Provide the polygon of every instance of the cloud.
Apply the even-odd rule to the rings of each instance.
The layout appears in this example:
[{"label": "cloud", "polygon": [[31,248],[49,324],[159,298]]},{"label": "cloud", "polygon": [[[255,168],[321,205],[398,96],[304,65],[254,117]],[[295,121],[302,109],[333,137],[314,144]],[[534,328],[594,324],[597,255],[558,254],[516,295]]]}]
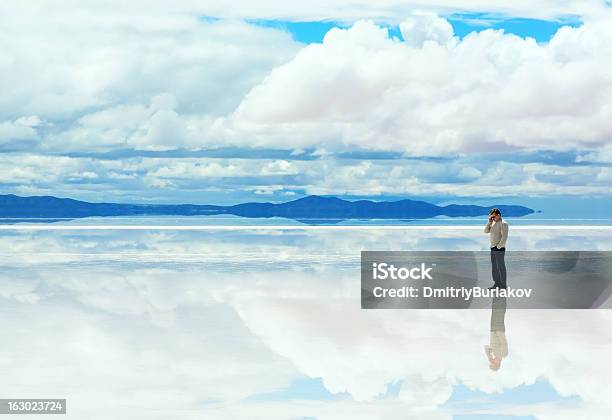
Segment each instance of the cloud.
[{"label": "cloud", "polygon": [[2,74],[0,81],[0,137],[35,138],[34,125],[20,124],[21,117],[34,115],[48,123],[40,136],[41,150],[62,151],[111,149],[115,147],[129,147],[154,150],[182,147],[203,147],[209,142],[204,125],[209,124],[208,120],[231,112],[240,102],[246,92],[265,77],[271,69],[291,58],[300,45],[294,42],[288,33],[235,20],[208,21],[196,15],[151,13],[128,15],[122,7],[96,12],[96,7],[67,9],[58,4],[45,15],[46,4],[39,4],[39,10],[31,3],[1,13],[11,19],[3,19],[0,29],[0,67]]},{"label": "cloud", "polygon": [[[56,3],[53,10],[43,1],[12,6],[0,28],[0,66],[3,76],[0,80],[0,144],[3,150],[20,152],[1,156],[3,191],[24,194],[51,194],[93,200],[217,201],[224,191],[232,193],[221,201],[249,200],[261,194],[272,201],[306,193],[370,195],[606,194],[610,187],[609,152],[612,133],[608,119],[612,106],[612,80],[606,70],[612,63],[608,42],[611,25],[607,14],[589,17],[581,28],[562,28],[549,43],[542,44],[490,29],[458,39],[447,20],[437,14],[456,7],[440,1],[425,12],[391,1],[359,10],[341,2],[329,6],[329,17],[343,10],[353,26],[329,30],[322,44],[303,45],[293,41],[289,33],[234,19],[213,19],[226,9],[210,2],[152,3],[145,13],[137,12],[139,0],[116,9],[67,1]],[[543,150],[569,151],[579,157],[577,164],[564,167],[540,160],[524,165],[506,161],[516,151],[536,154]],[[322,3],[314,2],[306,8],[261,4],[260,14],[286,13],[297,20],[322,12]],[[432,155],[445,157],[443,161],[368,158],[368,152],[391,151],[401,157]],[[548,12],[557,17],[593,4],[567,2],[550,4]],[[396,19],[404,41],[390,35],[386,22]],[[197,158],[229,149],[228,159]],[[510,13],[523,7],[517,3],[500,7],[499,13]],[[341,157],[355,151],[363,154],[361,160]],[[238,13],[249,15],[252,5],[245,5]],[[275,156],[265,156],[265,150],[275,150]],[[358,20],[364,14],[373,20]]]},{"label": "cloud", "polygon": [[256,195],[268,195],[267,200],[285,202],[290,195],[317,194],[393,197],[404,195],[428,197],[432,195],[462,197],[540,196],[568,196],[607,195],[612,185],[612,171],[606,166],[577,164],[565,165],[490,160],[485,154],[440,160],[396,159],[341,159],[334,155],[326,155],[313,160],[186,157],[127,157],[123,158],[47,156],[24,153],[0,154],[0,183],[4,183],[4,192],[25,195],[49,194],[95,201],[147,201],[233,204],[254,199]]},{"label": "cloud", "polygon": [[446,19],[439,17],[436,13],[430,12],[414,12],[411,16],[400,24],[399,27],[406,44],[414,47],[421,48],[426,41],[431,41],[443,45],[450,45],[454,40],[454,32],[452,27]]},{"label": "cloud", "polygon": [[584,152],[578,156],[577,155],[576,162],[585,162],[608,163],[612,163],[612,145],[608,145],[595,151],[588,152]]},{"label": "cloud", "polygon": [[[88,4],[86,9],[79,0],[64,0],[55,2],[51,5],[43,0],[32,0],[25,4],[5,6],[9,12],[38,13],[53,17],[67,11],[74,15],[81,16],[85,15],[92,21],[106,21],[106,25],[132,23],[135,16],[143,20],[143,15],[150,17],[163,17],[166,26],[183,15],[201,15],[231,18],[248,18],[281,19],[300,21],[329,20],[355,21],[361,18],[374,16],[381,20],[392,23],[399,23],[399,16],[404,16],[415,9],[422,8],[424,3],[418,0],[378,0],[375,5],[366,0],[313,0],[306,4],[291,2],[280,2],[273,0],[237,0],[230,9],[224,0],[210,0],[206,2],[195,0],[184,0],[180,2],[133,0],[127,4],[119,0]],[[530,2],[517,1],[503,2],[492,2],[468,0],[433,0],[427,2],[427,7],[439,13],[466,12],[470,11],[489,14],[551,19],[563,18],[569,15],[595,16],[606,9],[605,2],[597,0],[538,0]],[[155,27],[154,23],[144,21],[141,25],[147,28]],[[117,14],[115,10],[121,10],[125,15]]]},{"label": "cloud", "polygon": [[[190,5],[164,17],[157,8],[130,21],[114,12],[76,9],[65,15],[27,16],[38,23],[35,27],[24,25],[26,6],[14,10],[14,18],[0,28],[0,40],[5,40],[0,118],[4,131],[15,131],[14,121],[29,114],[48,122],[39,140],[40,150],[60,152],[125,148],[148,150],[193,149],[224,146],[331,150],[359,148],[401,151],[423,155],[496,150],[596,148],[607,144],[611,134],[607,118],[612,101],[606,63],[612,59],[606,47],[611,25],[605,18],[588,20],[582,28],[562,28],[547,45],[489,29],[457,40],[448,21],[431,11],[406,12],[399,26],[404,42],[389,36],[388,29],[369,20],[358,20],[349,29],[331,28],[322,44],[299,45],[286,32],[234,20],[207,20],[188,13]],[[70,19],[70,30],[59,31],[53,22]],[[21,128],[20,136],[34,137],[33,128]],[[40,38],[47,39],[48,48],[37,47]],[[45,72],[27,72],[35,68],[45,68]]]},{"label": "cloud", "polygon": [[357,147],[379,150],[397,150],[419,155],[437,155],[459,152],[531,150],[536,149],[564,150],[601,147],[610,143],[612,132],[608,120],[612,107],[612,79],[606,69],[612,64],[612,55],[607,45],[612,32],[611,19],[587,22],[580,28],[562,27],[549,43],[543,44],[491,29],[473,33],[461,40],[452,37],[452,29],[446,20],[431,14],[420,13],[411,16],[400,27],[407,42],[401,42],[388,36],[386,29],[370,21],[358,21],[349,29],[331,29],[322,43],[306,46],[289,62],[274,69],[264,81],[249,92],[226,124],[236,138],[249,138],[252,145],[279,146],[290,138],[293,147],[322,147],[334,150]]},{"label": "cloud", "polygon": [[41,120],[36,116],[31,116],[27,117],[20,117],[13,121],[8,121],[0,122],[0,144],[5,144],[11,141],[30,140],[34,140],[38,139],[38,134],[36,127],[41,124]]}]

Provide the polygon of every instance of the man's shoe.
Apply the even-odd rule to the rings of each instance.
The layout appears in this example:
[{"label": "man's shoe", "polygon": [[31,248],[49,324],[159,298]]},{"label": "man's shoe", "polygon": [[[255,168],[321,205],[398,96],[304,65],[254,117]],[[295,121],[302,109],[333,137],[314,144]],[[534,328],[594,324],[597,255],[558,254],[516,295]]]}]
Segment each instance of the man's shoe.
[{"label": "man's shoe", "polygon": [[490,290],[499,288],[498,287],[498,286],[494,284],[495,285],[493,285],[487,288]]}]

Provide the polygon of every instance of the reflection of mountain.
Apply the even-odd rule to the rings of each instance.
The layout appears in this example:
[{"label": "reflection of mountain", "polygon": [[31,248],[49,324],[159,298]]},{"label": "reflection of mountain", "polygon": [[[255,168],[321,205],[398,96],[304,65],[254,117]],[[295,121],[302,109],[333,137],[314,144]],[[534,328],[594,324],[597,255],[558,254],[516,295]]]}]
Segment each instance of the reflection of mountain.
[{"label": "reflection of mountain", "polygon": [[[408,199],[390,202],[376,202],[365,200],[349,201],[333,197],[310,196],[284,203],[246,203],[228,206],[181,204],[176,205],[123,204],[115,203],[93,203],[49,196],[20,197],[13,195],[0,195],[0,217],[9,218],[77,218],[93,216],[175,215],[219,215],[226,214],[247,217],[263,218],[270,217],[282,217],[294,219],[317,219],[321,220],[356,219],[406,219],[429,218],[437,216],[463,217],[487,215],[490,207],[467,205],[458,205],[440,206],[422,201],[417,201]],[[497,205],[505,216],[522,216],[535,212],[530,208],[513,205]]]}]

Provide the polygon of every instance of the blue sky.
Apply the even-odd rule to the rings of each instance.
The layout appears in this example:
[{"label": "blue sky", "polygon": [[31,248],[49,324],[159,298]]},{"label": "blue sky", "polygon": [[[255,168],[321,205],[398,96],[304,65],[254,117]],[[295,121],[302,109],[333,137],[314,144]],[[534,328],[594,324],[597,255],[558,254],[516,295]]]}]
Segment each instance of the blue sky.
[{"label": "blue sky", "polygon": [[[568,396],[562,396],[557,391],[546,379],[541,378],[530,384],[524,384],[498,392],[491,393],[469,388],[464,383],[459,383],[453,386],[451,395],[446,402],[438,407],[439,411],[449,413],[456,419],[469,420],[501,419],[526,420],[536,419],[538,417],[527,415],[506,415],[505,412],[512,411],[512,407],[520,407],[525,411],[529,411],[529,407],[536,408],[541,405],[551,405],[562,411],[564,409],[574,409],[580,406],[582,399],[576,395]],[[347,393],[332,394],[325,387],[322,378],[301,377],[293,381],[287,388],[265,393],[254,395],[245,399],[246,402],[267,402],[324,401],[342,401],[351,400],[352,396]],[[388,390],[385,395],[381,395],[379,399],[393,400],[398,398],[404,380],[398,380],[388,384]]]},{"label": "blue sky", "polygon": [[[143,13],[134,2],[132,14],[88,6],[70,16],[71,4],[7,10],[11,17],[0,30],[3,46],[0,109],[0,192],[22,195],[46,194],[94,201],[228,203],[247,201],[285,201],[309,194],[378,199],[422,198],[437,202],[530,202],[550,211],[564,209],[564,216],[598,215],[608,206],[612,181],[612,133],[607,122],[612,101],[612,83],[606,70],[612,63],[609,45],[612,18],[607,7],[598,3],[560,4],[554,9],[525,8],[510,1],[501,9],[475,10],[466,2],[450,8],[441,0],[426,10],[392,0],[376,9],[349,5],[342,0],[322,6],[314,2],[308,10],[287,3],[274,9],[244,5],[232,13],[213,2],[206,6],[158,5]],[[53,23],[70,18],[69,30]]]},{"label": "blue sky", "polygon": [[[582,24],[579,16],[570,16],[555,20],[548,20],[528,18],[496,16],[485,13],[460,13],[445,16],[452,26],[457,37],[462,38],[474,32],[478,32],[487,29],[501,29],[506,33],[513,34],[524,38],[531,37],[540,42],[548,42],[561,26],[567,26],[577,27]],[[329,30],[335,27],[349,28],[350,24],[339,21],[294,21],[255,19],[249,19],[247,22],[289,32],[295,40],[306,44],[322,42],[325,35]],[[389,33],[399,39],[404,39],[397,25],[387,25]]]}]

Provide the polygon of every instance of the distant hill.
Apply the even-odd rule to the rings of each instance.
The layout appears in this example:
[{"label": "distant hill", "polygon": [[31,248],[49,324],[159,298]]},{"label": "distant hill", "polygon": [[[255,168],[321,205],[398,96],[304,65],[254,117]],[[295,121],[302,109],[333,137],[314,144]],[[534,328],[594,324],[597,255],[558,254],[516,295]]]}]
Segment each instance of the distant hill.
[{"label": "distant hill", "polygon": [[245,203],[229,206],[183,204],[175,205],[124,204],[116,203],[94,203],[50,196],[39,196],[23,197],[11,195],[0,195],[0,217],[17,219],[22,218],[79,218],[95,216],[177,215],[187,216],[200,215],[217,215],[226,214],[254,218],[282,217],[298,220],[304,220],[381,219],[421,219],[439,216],[466,217],[487,215],[491,207],[498,207],[504,216],[521,217],[535,212],[531,209],[523,206],[498,204],[488,207],[469,205],[456,205],[440,206],[422,201],[406,199],[397,201],[377,202],[367,200],[349,201],[334,197],[310,196],[283,203]]}]

